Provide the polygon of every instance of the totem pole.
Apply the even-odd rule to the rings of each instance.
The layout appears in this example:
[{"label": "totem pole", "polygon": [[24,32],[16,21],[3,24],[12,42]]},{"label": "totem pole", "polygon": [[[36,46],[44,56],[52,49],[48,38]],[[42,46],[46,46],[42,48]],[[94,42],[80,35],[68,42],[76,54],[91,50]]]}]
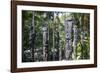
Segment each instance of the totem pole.
[{"label": "totem pole", "polygon": [[65,59],[68,60],[72,59],[72,49],[73,51],[72,46],[72,30],[73,22],[72,18],[67,18],[64,23],[65,25],[65,40],[66,38],[65,43]]}]

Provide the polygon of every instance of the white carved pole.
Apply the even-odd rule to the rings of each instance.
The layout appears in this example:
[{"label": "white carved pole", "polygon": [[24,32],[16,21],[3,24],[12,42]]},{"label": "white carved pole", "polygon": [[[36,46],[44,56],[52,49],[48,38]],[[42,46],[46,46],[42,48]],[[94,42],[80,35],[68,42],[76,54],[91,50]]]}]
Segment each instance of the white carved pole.
[{"label": "white carved pole", "polygon": [[[48,53],[47,54],[48,48],[48,39],[49,41],[48,34],[48,30],[47,21],[43,20],[43,28],[42,26],[43,34],[43,61],[47,61],[47,57]],[[43,15],[44,19],[46,19],[47,15],[47,13],[45,11]]]},{"label": "white carved pole", "polygon": [[47,61],[47,50],[48,42],[47,44],[48,40],[48,36],[47,27],[43,27],[43,60],[46,61]]},{"label": "white carved pole", "polygon": [[71,59],[72,53],[72,37],[71,39],[72,35],[72,29],[73,21],[70,17],[69,19],[66,19],[64,25],[65,23],[65,39],[66,37],[65,44],[65,59],[67,60]]}]

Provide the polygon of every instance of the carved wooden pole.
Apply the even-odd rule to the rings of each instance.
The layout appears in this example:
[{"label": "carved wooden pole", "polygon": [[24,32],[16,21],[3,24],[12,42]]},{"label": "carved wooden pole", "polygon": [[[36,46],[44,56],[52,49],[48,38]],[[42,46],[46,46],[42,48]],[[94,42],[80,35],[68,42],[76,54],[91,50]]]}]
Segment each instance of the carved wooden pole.
[{"label": "carved wooden pole", "polygon": [[[53,37],[52,35],[53,41],[53,45],[52,52],[53,56],[52,54],[52,59],[55,60],[55,50],[54,52],[55,48],[55,36],[54,38],[55,32],[55,27],[54,29],[55,24],[54,26],[52,24],[53,28]],[[55,11],[54,13],[53,16],[54,14],[53,22],[56,23],[54,22],[55,20]]]},{"label": "carved wooden pole", "polygon": [[57,50],[56,55],[56,60],[61,60],[61,55],[60,51],[61,53],[61,48],[59,46],[59,23],[60,25],[59,18],[59,12],[55,12],[55,17],[54,15],[55,20],[54,18],[55,24],[55,36],[56,34],[55,39],[55,49]]},{"label": "carved wooden pole", "polygon": [[65,39],[66,37],[65,44],[65,58],[66,60],[70,60],[72,55],[72,29],[73,21],[70,17],[69,19],[66,19],[64,25],[65,23]]},{"label": "carved wooden pole", "polygon": [[73,36],[74,34],[73,41],[73,59],[77,59],[77,53],[76,49],[78,40],[78,30],[76,25],[74,23],[73,28],[73,33],[74,31]]},{"label": "carved wooden pole", "polygon": [[49,36],[49,32],[48,28],[49,30],[47,21],[45,21],[47,18],[47,12],[44,12],[43,17],[44,17],[43,21],[43,25],[42,29],[43,33],[43,61],[47,61],[48,59],[48,46]]},{"label": "carved wooden pole", "polygon": [[84,15],[81,15],[80,20],[79,18],[80,26],[81,30],[80,28],[81,38],[81,59],[83,59],[83,49],[84,41],[85,33],[83,32],[83,28],[82,27],[83,23],[82,23]]},{"label": "carved wooden pole", "polygon": [[59,52],[60,51],[59,48],[59,17],[58,19],[59,13],[58,12],[54,12],[54,19],[53,32],[53,51],[52,49],[53,56],[53,60],[59,60],[60,56],[58,55],[60,55]]},{"label": "carved wooden pole", "polygon": [[43,29],[43,60],[46,61],[47,61],[47,55],[48,43],[48,31],[47,33],[48,30],[46,26],[45,26],[41,29]]},{"label": "carved wooden pole", "polygon": [[34,27],[34,12],[32,12],[33,15],[32,16],[30,28],[29,35],[29,48],[31,51],[32,61],[34,61],[34,40],[35,36]]}]

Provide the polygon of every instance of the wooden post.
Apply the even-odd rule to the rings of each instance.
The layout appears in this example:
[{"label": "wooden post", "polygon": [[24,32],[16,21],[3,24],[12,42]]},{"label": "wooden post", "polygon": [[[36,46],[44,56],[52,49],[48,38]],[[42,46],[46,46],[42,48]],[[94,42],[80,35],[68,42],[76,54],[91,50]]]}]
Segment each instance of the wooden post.
[{"label": "wooden post", "polygon": [[65,59],[68,60],[72,59],[72,30],[73,20],[69,18],[70,19],[66,19],[64,25],[65,23],[65,39],[66,37],[65,44]]},{"label": "wooden post", "polygon": [[34,61],[34,40],[35,36],[34,27],[34,12],[32,12],[33,15],[32,16],[30,28],[29,35],[29,49],[31,50],[32,62]]},{"label": "wooden post", "polygon": [[42,28],[43,32],[43,60],[46,61],[47,61],[47,55],[48,43],[48,30],[46,26],[45,26]]},{"label": "wooden post", "polygon": [[54,12],[54,19],[53,32],[53,51],[52,49],[53,55],[53,60],[60,60],[61,56],[59,52],[60,52],[59,45],[59,16],[58,18],[59,14],[58,12]]},{"label": "wooden post", "polygon": [[77,59],[77,53],[76,49],[78,40],[78,30],[76,25],[74,23],[73,28],[73,33],[74,31],[73,36],[74,34],[73,41],[73,58],[74,60]]},{"label": "wooden post", "polygon": [[82,21],[85,19],[83,19],[84,15],[81,15],[80,20],[79,18],[80,26],[81,30],[80,28],[81,33],[80,31],[81,35],[80,39],[81,37],[81,59],[83,59],[83,50],[84,40],[85,34],[84,34],[82,26],[83,25]]}]

